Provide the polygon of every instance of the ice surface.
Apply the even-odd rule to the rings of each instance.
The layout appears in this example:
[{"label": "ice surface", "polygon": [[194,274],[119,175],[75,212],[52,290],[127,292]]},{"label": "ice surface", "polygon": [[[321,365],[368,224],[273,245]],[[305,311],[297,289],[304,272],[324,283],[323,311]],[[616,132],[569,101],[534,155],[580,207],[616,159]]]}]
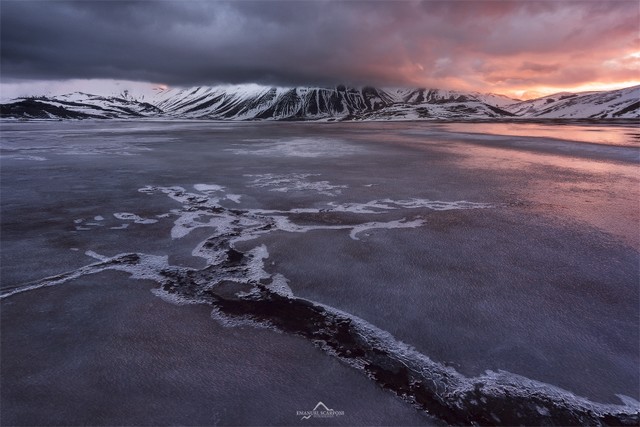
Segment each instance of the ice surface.
[{"label": "ice surface", "polygon": [[126,221],[132,221],[137,224],[152,224],[157,222],[157,220],[153,219],[146,219],[139,216],[135,214],[123,212],[124,213],[114,213],[113,216],[118,219]]},{"label": "ice surface", "polygon": [[383,223],[379,222],[371,222],[358,225],[354,227],[350,233],[350,237],[355,240],[359,240],[358,235],[367,231],[375,229],[387,229],[410,228],[415,228],[424,225],[425,221],[421,219],[416,219],[411,221],[407,221],[407,220],[403,218],[401,219]]},{"label": "ice surface", "polygon": [[309,180],[310,177],[320,176],[317,174],[264,174],[260,175],[244,175],[252,179],[248,185],[252,187],[263,188],[267,188],[271,191],[279,192],[302,191],[313,191],[319,194],[333,196],[341,193],[341,189],[346,188],[346,185],[338,185],[332,184],[325,180]]},{"label": "ice surface", "polygon": [[[183,305],[206,304],[226,326],[243,326],[231,334],[249,337],[252,324],[272,328],[283,317],[259,317],[282,299],[300,310],[323,306],[327,328],[348,324],[360,344],[381,350],[391,366],[409,365],[409,377],[427,385],[433,396],[459,408],[489,407],[510,394],[539,420],[557,416],[557,407],[596,414],[637,412],[637,351],[630,347],[627,337],[636,336],[637,256],[629,230],[636,226],[637,170],[627,159],[611,162],[599,152],[569,151],[573,157],[550,154],[539,141],[525,150],[488,138],[489,148],[457,136],[432,142],[427,133],[406,135],[406,127],[288,127],[268,142],[248,142],[267,131],[255,124],[219,132],[204,125],[166,128],[147,122],[144,126],[163,130],[152,155],[114,159],[110,151],[98,153],[95,160],[58,156],[48,162],[30,164],[3,158],[3,304],[11,305],[69,293],[79,281],[101,293],[111,283],[100,278],[112,273],[155,283],[154,294],[163,300]],[[291,141],[291,129],[302,132],[303,139],[341,141],[358,148],[366,137],[371,148],[352,155],[285,156],[239,155],[226,149],[262,150],[276,140]],[[338,189],[269,191],[293,183],[253,186],[258,177],[282,178],[299,176],[303,183],[325,183]],[[338,344],[316,343],[379,382],[379,375],[365,370],[373,360],[344,357]],[[52,136],[45,131],[31,143],[41,149]],[[494,422],[507,422],[503,412],[493,410],[485,413]],[[166,143],[165,132],[182,139],[181,149]],[[106,145],[123,134],[96,137]],[[82,253],[89,249],[96,259],[92,265]],[[157,222],[140,227],[133,224],[150,218]],[[176,323],[175,319],[157,323],[162,329]],[[244,308],[263,302],[259,311]],[[103,178],[120,170],[112,182]],[[75,233],[74,226],[93,230]],[[475,384],[483,384],[482,394],[475,391]],[[282,360],[299,360],[292,354]],[[219,303],[216,294],[231,306]]]},{"label": "ice surface", "polygon": [[289,138],[287,139],[266,139],[248,140],[246,143],[242,144],[242,148],[231,148],[226,150],[234,154],[276,157],[280,156],[310,158],[329,157],[339,157],[356,154],[366,150],[361,147],[350,144],[343,140],[338,140],[323,138]]},{"label": "ice surface", "polygon": [[194,187],[197,191],[204,192],[204,193],[215,192],[223,191],[224,187],[218,185],[212,184],[195,184]]}]

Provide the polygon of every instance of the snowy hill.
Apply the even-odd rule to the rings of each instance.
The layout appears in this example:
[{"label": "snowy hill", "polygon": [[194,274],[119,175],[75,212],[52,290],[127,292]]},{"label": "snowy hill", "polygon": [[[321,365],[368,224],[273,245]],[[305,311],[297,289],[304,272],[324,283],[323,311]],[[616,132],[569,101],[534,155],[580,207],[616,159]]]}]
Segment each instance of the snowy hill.
[{"label": "snowy hill", "polygon": [[104,97],[78,92],[62,95],[55,97],[44,97],[18,98],[9,103],[0,105],[0,116],[5,117],[36,118],[43,119],[74,118],[78,119],[91,118],[126,118],[145,117],[163,114],[162,110],[151,104],[131,98],[119,97]]},{"label": "snowy hill", "polygon": [[1,106],[0,112],[3,117],[51,119],[88,118],[140,118],[144,117],[194,119],[235,120],[426,120],[485,120],[530,118],[639,118],[640,86],[607,92],[561,93],[533,100],[519,101],[501,95],[433,89],[350,88],[341,85],[334,88],[306,87],[283,88],[250,84],[233,86],[201,87],[159,90],[152,98],[145,101],[128,95],[104,97],[78,92],[53,97],[19,98]]},{"label": "snowy hill", "polygon": [[515,103],[504,108],[518,116],[536,118],[640,118],[640,86],[636,86],[618,90],[602,92],[588,92],[575,94],[566,92],[556,94],[532,100]]}]

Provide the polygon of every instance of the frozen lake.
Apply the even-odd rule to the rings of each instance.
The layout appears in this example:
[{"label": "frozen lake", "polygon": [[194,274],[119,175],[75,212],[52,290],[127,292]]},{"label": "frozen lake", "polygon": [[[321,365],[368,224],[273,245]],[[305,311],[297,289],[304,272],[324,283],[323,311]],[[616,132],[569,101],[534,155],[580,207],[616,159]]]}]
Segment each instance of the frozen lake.
[{"label": "frozen lake", "polygon": [[[1,140],[1,413],[3,424],[366,425],[436,425],[444,423],[567,424],[599,421],[636,423],[640,404],[640,295],[640,186],[638,130],[629,126],[395,123],[258,123],[87,121],[79,122],[3,122]],[[320,403],[338,412],[302,419]]]}]

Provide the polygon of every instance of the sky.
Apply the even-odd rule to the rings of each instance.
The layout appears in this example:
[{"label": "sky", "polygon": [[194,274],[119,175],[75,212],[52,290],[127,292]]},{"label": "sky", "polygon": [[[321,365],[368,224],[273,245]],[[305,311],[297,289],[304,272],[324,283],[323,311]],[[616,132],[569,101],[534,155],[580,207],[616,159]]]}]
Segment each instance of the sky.
[{"label": "sky", "polygon": [[153,93],[153,88],[252,83],[277,86],[333,86],[340,84],[356,86],[421,87],[492,92],[525,99],[563,91],[607,90],[640,84],[640,3],[636,0],[449,0],[329,1],[325,0],[201,1],[193,0],[139,1],[97,0],[75,1],[0,0],[0,98],[61,93],[77,90],[99,94],[114,94],[126,89],[135,93]]}]

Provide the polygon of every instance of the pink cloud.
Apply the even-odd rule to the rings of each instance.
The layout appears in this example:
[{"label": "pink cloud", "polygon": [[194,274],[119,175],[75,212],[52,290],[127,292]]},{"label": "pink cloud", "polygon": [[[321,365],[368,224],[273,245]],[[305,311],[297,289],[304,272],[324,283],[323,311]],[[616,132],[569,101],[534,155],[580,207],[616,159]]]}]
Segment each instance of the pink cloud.
[{"label": "pink cloud", "polygon": [[375,2],[294,1],[227,2],[169,1],[154,3],[128,3],[124,9],[106,7],[102,2],[7,2],[2,13],[2,78],[44,79],[101,78],[164,82],[175,85],[185,85],[250,82],[285,85],[328,85],[342,83],[357,85],[423,86],[500,92],[561,90],[598,82],[605,84],[639,81],[640,66],[631,54],[640,51],[638,28],[640,10],[637,0],[598,1],[592,0],[453,1],[447,0]]}]

